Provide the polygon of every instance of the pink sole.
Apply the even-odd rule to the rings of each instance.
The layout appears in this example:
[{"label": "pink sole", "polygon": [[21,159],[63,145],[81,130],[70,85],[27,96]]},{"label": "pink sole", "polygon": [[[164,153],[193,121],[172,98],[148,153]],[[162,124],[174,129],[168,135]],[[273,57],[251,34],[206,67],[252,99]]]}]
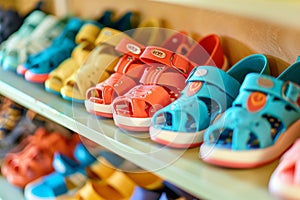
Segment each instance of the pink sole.
[{"label": "pink sole", "polygon": [[40,83],[44,83],[48,78],[49,74],[36,74],[32,73],[29,71],[28,70],[25,74],[25,79],[31,82]]}]

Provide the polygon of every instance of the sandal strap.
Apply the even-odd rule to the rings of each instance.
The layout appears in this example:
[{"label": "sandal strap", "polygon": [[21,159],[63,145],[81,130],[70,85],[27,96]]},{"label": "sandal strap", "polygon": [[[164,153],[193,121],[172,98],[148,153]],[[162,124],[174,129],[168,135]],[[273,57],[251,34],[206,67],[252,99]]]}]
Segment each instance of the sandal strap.
[{"label": "sandal strap", "polygon": [[199,65],[204,65],[215,66],[219,68],[222,68],[225,62],[223,49],[221,45],[220,39],[217,35],[213,34],[212,34],[200,39],[197,44],[193,45],[187,54],[187,58],[192,61],[198,64]]},{"label": "sandal strap", "polygon": [[140,59],[144,62],[149,64],[151,63],[155,63],[155,62],[163,64],[169,67],[172,67],[180,70],[185,76],[189,76],[188,75],[197,64],[194,63],[186,58],[186,57],[176,53],[167,49],[155,46],[147,46],[146,48],[140,57]]},{"label": "sandal strap", "polygon": [[114,70],[119,73],[124,74],[131,68],[132,63],[135,63],[140,60],[139,59],[140,55],[141,55],[145,48],[145,46],[133,40],[128,38],[125,38],[121,40],[121,41],[116,47],[115,49],[121,53],[125,54],[124,55],[119,61]]},{"label": "sandal strap", "polygon": [[252,74],[247,75],[245,81],[246,84],[242,84],[241,89],[241,91],[254,91],[261,92],[266,94],[270,94],[284,101],[291,106],[300,113],[300,85],[297,84],[289,81],[283,81],[279,79],[274,78],[270,76],[261,75],[261,74],[252,73]]},{"label": "sandal strap", "polygon": [[223,91],[227,94],[233,99],[237,96],[239,91],[240,85],[239,81],[238,81],[227,73],[220,69],[215,67],[206,66],[202,66],[194,69],[190,74],[187,80],[187,82],[205,82],[218,88]]}]

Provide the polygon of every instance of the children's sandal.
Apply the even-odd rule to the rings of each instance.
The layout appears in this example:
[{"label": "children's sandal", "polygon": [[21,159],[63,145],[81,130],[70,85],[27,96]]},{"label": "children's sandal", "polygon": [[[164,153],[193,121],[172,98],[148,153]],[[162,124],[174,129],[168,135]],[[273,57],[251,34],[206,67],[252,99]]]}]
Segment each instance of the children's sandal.
[{"label": "children's sandal", "polygon": [[24,71],[20,70],[19,65],[26,62],[29,55],[32,55],[41,51],[50,46],[54,39],[60,34],[64,27],[67,19],[60,19],[52,15],[47,15],[40,23],[25,40],[24,38],[21,43],[15,48],[8,53],[6,55],[3,61],[3,69],[17,71],[19,75],[24,75]]},{"label": "children's sandal", "polygon": [[[161,22],[157,19],[150,19],[142,22],[137,29],[134,29],[130,31],[124,32],[122,37],[118,36],[121,40],[116,40],[117,38],[112,38],[107,42],[113,44],[114,50],[111,50],[111,54],[114,52],[119,57],[112,62],[111,58],[107,57],[107,56],[101,59],[102,56],[105,56],[105,54],[101,55],[101,52],[95,55],[100,59],[104,61],[111,61],[109,62],[105,62],[101,64],[96,64],[93,62],[87,61],[83,69],[80,69],[78,73],[77,79],[78,84],[77,84],[80,91],[83,95],[83,99],[85,99],[86,93],[89,88],[93,88],[99,83],[103,82],[113,74],[115,68],[119,65],[118,62],[120,63],[120,56],[124,53],[116,48],[124,37],[129,39],[128,35],[132,35],[132,38],[140,43],[144,44],[151,43],[160,43],[162,36],[159,35],[159,27],[161,27]],[[104,67],[109,64],[109,70],[103,71],[103,65]],[[93,102],[89,101],[92,105],[88,105],[88,110],[90,110],[89,107],[93,105]],[[112,39],[113,43],[109,41]],[[124,57],[121,59],[124,61]],[[126,57],[129,59],[131,58]],[[124,62],[130,62],[129,61]],[[115,80],[115,74],[114,77]]]},{"label": "children's sandal", "polygon": [[151,67],[146,68],[143,75],[140,80],[140,84],[128,91],[125,95],[117,97],[113,102],[113,116],[115,124],[120,128],[131,131],[148,131],[151,124],[151,119],[154,113],[160,109],[166,106],[178,98],[181,92],[184,88],[186,79],[194,67],[202,64],[204,65],[208,64],[214,66],[223,67],[225,61],[223,51],[220,42],[219,37],[215,35],[210,35],[199,40],[185,55],[183,55],[155,46],[148,46],[139,58]]},{"label": "children's sandal", "polygon": [[25,40],[26,42],[30,37],[32,33],[38,26],[46,17],[46,15],[43,11],[36,10],[31,13],[24,21],[24,22],[20,28],[8,38],[5,42],[1,43],[0,50],[0,63],[3,69],[8,70],[16,70],[17,66],[13,66],[7,65],[10,63],[4,62],[7,57],[14,57],[14,58],[18,56],[17,53],[20,49],[21,51]]},{"label": "children's sandal", "polygon": [[115,200],[129,200],[133,193],[136,185],[135,184],[131,179],[122,172],[120,171],[116,171],[106,179],[101,181],[97,180],[88,180],[86,184],[72,197],[66,199],[73,200],[108,200],[106,199]]},{"label": "children's sandal", "polygon": [[287,150],[300,135],[300,110],[299,105],[300,85],[299,87],[300,80],[298,76],[300,72],[300,63],[298,60],[276,78],[270,76],[253,73],[247,75],[241,87],[239,95],[233,103],[233,107],[227,110],[222,117],[207,129],[204,135],[204,142],[201,147],[200,152],[201,158],[206,162],[222,166],[236,168],[248,168],[260,166],[276,159]]},{"label": "children's sandal", "polygon": [[58,67],[61,62],[70,57],[73,50],[76,46],[75,38],[81,27],[85,23],[80,19],[75,17],[70,19],[61,34],[53,40],[52,44],[47,48],[40,52],[29,57],[24,65],[27,70],[25,73],[25,79],[28,81],[38,83],[44,83],[48,77],[50,72]]},{"label": "children's sandal", "polygon": [[[107,79],[103,82],[99,83],[94,87],[89,88],[86,94],[85,106],[87,111],[98,116],[112,118],[112,101],[118,96],[124,95],[128,91],[135,86],[138,85],[140,79],[143,74],[144,70],[149,66],[140,60],[140,56],[143,52],[146,47],[142,44],[132,39],[124,38],[116,47],[116,49],[124,54],[115,67],[115,72]],[[185,46],[189,48],[190,45],[188,39],[188,35],[181,33],[176,33],[173,35],[162,44],[162,48],[164,48],[174,52],[181,46]]]},{"label": "children's sandal", "polygon": [[87,58],[89,54],[95,47],[95,42],[97,37],[100,32],[100,23],[99,25],[92,23],[84,24],[78,33],[75,38],[77,45],[72,52],[71,57],[63,61],[55,70],[51,71],[48,78],[45,82],[45,87],[46,91],[60,95],[60,91],[68,77],[69,77],[84,63]]},{"label": "children's sandal", "polygon": [[27,199],[43,200],[54,199],[58,199],[66,197],[71,194],[79,190],[86,182],[89,178],[91,179],[104,180],[108,177],[115,172],[116,169],[103,157],[99,157],[97,162],[95,157],[89,153],[87,149],[80,143],[75,149],[74,154],[75,161],[61,154],[55,154],[53,162],[54,172],[48,175],[42,177],[28,184],[25,188],[24,192]]},{"label": "children's sandal", "polygon": [[65,81],[63,86],[60,91],[63,98],[71,101],[83,103],[85,98],[85,88],[92,84],[101,80],[105,80],[113,71],[114,66],[115,66],[119,59],[119,53],[114,50],[115,46],[120,42],[122,38],[129,36],[115,29],[106,27],[102,29],[95,42],[95,47],[89,54],[85,62],[70,76]]},{"label": "children's sandal", "polygon": [[152,140],[158,143],[175,148],[186,148],[198,146],[203,142],[203,134],[206,128],[221,114],[230,106],[238,94],[240,86],[247,74],[253,72],[264,73],[269,71],[267,58],[263,55],[259,54],[254,54],[243,59],[236,64],[226,72],[218,68],[210,66],[200,66],[194,69],[187,80],[187,85],[177,100],[155,113],[152,119],[152,124],[149,132]]},{"label": "children's sandal", "polygon": [[35,134],[27,137],[20,144],[21,148],[15,147],[21,151],[19,151],[7,154],[5,158],[1,167],[2,173],[10,183],[21,188],[24,188],[26,184],[40,177],[50,173],[54,170],[52,166],[53,157],[55,152],[61,153],[72,158],[73,156],[72,154],[76,145],[78,142],[78,137],[72,136],[74,137],[66,137],[59,133],[55,132],[48,133],[45,129],[41,127],[35,131]]}]

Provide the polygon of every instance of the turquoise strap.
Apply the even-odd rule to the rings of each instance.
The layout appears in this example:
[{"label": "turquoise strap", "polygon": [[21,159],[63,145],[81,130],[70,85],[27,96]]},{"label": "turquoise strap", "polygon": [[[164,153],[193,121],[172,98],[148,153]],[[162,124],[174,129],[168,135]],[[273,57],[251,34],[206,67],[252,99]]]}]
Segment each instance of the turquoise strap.
[{"label": "turquoise strap", "polygon": [[238,95],[239,87],[240,89],[240,84],[238,81],[222,70],[218,68],[209,66],[202,66],[198,67],[193,70],[188,78],[188,82],[192,82],[197,81],[205,82],[216,87],[225,92],[232,98],[234,98]]},{"label": "turquoise strap", "polygon": [[297,103],[300,93],[300,86],[296,84],[289,81],[284,82],[284,81],[268,76],[254,73],[250,73],[252,74],[247,75],[244,83],[248,83],[242,85],[240,90],[241,92],[245,90],[248,91],[255,91],[273,95],[274,96],[288,103],[294,108],[299,111],[300,111],[299,105]]}]

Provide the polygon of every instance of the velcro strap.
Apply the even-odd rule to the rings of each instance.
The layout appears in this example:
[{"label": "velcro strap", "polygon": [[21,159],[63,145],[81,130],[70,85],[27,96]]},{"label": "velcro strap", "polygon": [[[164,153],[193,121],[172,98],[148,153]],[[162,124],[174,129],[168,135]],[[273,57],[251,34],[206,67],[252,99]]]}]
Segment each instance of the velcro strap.
[{"label": "velcro strap", "polygon": [[187,80],[187,82],[192,82],[199,81],[208,83],[217,87],[228,94],[230,97],[235,98],[238,94],[240,86],[240,83],[234,78],[227,73],[220,69],[215,67],[209,66],[201,66],[194,69],[189,76]]},{"label": "velcro strap", "polygon": [[123,38],[128,37],[130,37],[124,33],[123,33],[120,31],[112,28],[106,27],[101,30],[101,31],[95,42],[96,45],[98,45],[102,43],[105,43],[113,46],[117,46]]},{"label": "velcro strap", "polygon": [[300,95],[300,87],[299,85],[289,81],[283,81],[279,79],[274,78],[270,76],[263,75],[255,73],[250,73],[252,74],[247,75],[245,79],[244,84],[242,84],[241,90],[247,90],[258,91],[263,93],[270,94],[280,99],[285,101],[298,110],[300,109],[298,104],[297,102]]},{"label": "velcro strap", "polygon": [[150,64],[151,63],[157,62],[165,65],[169,67],[173,67],[178,69],[184,73],[187,76],[189,73],[196,65],[188,60],[187,58],[172,51],[168,50],[164,48],[153,46],[149,46],[147,47],[146,47],[140,58],[143,62]]},{"label": "velcro strap", "polygon": [[135,41],[128,38],[125,38],[120,41],[120,43],[114,48],[118,51],[124,54],[122,58],[119,61],[114,70],[117,72],[124,74],[133,62],[137,62],[138,61],[140,56],[144,50],[145,48],[143,45]]},{"label": "velcro strap", "polygon": [[145,46],[129,38],[125,38],[120,41],[120,43],[114,48],[118,51],[122,53],[127,54],[133,57],[139,58],[139,57],[143,51],[145,47]]}]

